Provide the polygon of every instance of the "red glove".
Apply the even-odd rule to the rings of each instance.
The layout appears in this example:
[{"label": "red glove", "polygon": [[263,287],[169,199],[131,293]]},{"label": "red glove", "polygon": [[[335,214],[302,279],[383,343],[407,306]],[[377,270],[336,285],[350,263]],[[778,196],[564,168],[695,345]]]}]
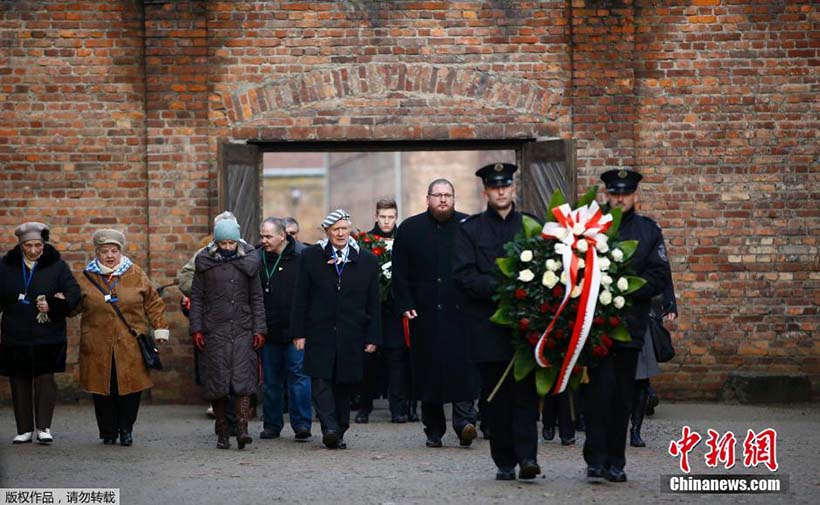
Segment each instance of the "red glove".
[{"label": "red glove", "polygon": [[183,295],[180,301],[180,305],[183,310],[190,310],[191,306],[191,301],[189,297]]},{"label": "red glove", "polygon": [[255,333],[253,339],[253,348],[257,350],[264,346],[265,340],[265,336],[261,334],[257,333]]},{"label": "red glove", "polygon": [[195,332],[192,336],[194,346],[200,351],[204,351],[205,345],[205,341],[203,332]]}]

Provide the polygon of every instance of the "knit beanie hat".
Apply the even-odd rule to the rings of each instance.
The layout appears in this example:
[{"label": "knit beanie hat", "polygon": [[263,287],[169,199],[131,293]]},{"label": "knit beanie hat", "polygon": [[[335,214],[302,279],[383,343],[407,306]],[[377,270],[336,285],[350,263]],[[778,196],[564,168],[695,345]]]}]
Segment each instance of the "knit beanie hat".
[{"label": "knit beanie hat", "polygon": [[240,228],[237,222],[229,219],[219,221],[214,227],[214,241],[217,242],[224,240],[240,241]]}]

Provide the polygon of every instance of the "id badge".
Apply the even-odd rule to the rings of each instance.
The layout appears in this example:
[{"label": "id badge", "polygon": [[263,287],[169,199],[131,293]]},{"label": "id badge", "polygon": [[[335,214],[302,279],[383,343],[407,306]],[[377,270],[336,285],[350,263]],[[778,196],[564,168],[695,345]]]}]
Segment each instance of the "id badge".
[{"label": "id badge", "polygon": [[18,301],[19,301],[24,304],[30,304],[30,301],[26,299],[26,293],[19,293],[18,296]]},{"label": "id badge", "polygon": [[112,294],[105,294],[104,297],[105,302],[108,303],[116,303],[118,300],[119,299],[115,296],[110,295]]}]

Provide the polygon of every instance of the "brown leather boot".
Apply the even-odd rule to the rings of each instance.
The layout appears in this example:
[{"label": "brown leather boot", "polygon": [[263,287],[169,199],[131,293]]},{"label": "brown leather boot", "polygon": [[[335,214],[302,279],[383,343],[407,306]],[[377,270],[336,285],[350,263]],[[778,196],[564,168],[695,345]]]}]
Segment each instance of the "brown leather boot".
[{"label": "brown leather boot", "polygon": [[252,443],[252,439],[248,433],[248,422],[250,415],[250,396],[236,396],[236,403],[237,429],[237,443],[240,450],[244,449],[245,445]]},{"label": "brown leather boot", "polygon": [[218,438],[217,445],[218,449],[230,449],[229,428],[227,417],[227,412],[228,398],[224,397],[213,401],[212,403],[215,420],[215,430]]}]

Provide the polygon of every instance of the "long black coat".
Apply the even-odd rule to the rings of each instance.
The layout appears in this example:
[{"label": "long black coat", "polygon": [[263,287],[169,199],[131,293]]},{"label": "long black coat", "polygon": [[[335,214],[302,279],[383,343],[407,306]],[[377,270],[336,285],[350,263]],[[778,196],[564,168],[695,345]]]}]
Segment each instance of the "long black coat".
[{"label": "long black coat", "polygon": [[475,367],[469,360],[467,335],[464,330],[461,312],[452,280],[453,243],[459,221],[467,215],[456,212],[447,222],[439,223],[428,211],[406,219],[398,229],[393,249],[393,290],[399,315],[414,308],[418,315],[411,323],[411,362],[413,373],[414,396],[422,401],[440,403],[477,399],[479,388],[479,380]]},{"label": "long black coat", "polygon": [[[632,340],[628,342],[615,342],[614,348],[628,348],[642,350],[652,299],[651,298],[668,290],[672,299],[669,303],[674,303],[674,292],[672,288],[671,272],[663,237],[660,227],[650,218],[637,214],[632,209],[624,214],[619,229],[619,240],[639,240],[638,248],[630,259],[630,263],[635,275],[642,277],[647,281],[645,285],[631,295],[632,306],[627,317],[627,325]],[[674,310],[678,310],[674,304]]]},{"label": "long black coat", "polygon": [[[391,293],[385,301],[381,305],[382,349],[401,349],[406,347],[403,332],[401,318],[401,312],[398,312],[393,294]],[[389,240],[394,240],[397,229],[395,227],[391,233],[384,233],[378,226],[378,222],[368,233]]]},{"label": "long black coat", "polygon": [[[60,254],[54,247],[46,243],[42,254],[37,263],[27,294],[28,305],[18,301],[18,295],[25,291],[22,270],[23,253],[19,245],[7,253],[0,262],[0,311],[2,315],[0,362],[0,374],[29,377],[46,373],[61,372],[65,370],[66,343],[66,318],[80,301],[80,289],[67,264],[61,259]],[[50,308],[49,314],[50,322],[42,324],[37,322],[36,297],[44,294]],[[63,292],[65,300],[53,296],[59,292]]]},{"label": "long black coat", "polygon": [[492,362],[508,362],[513,355],[512,334],[509,328],[492,323],[489,319],[498,307],[492,299],[497,287],[501,275],[495,260],[505,255],[503,245],[511,241],[522,228],[522,214],[514,209],[503,219],[494,209],[489,208],[483,212],[470,217],[462,222],[456,235],[453,265],[453,276],[462,306],[472,359],[477,363]]},{"label": "long black coat", "polygon": [[253,347],[253,335],[257,333],[266,334],[264,301],[258,275],[260,258],[252,246],[239,242],[237,258],[221,262],[216,254],[216,247],[203,249],[196,258],[191,297],[190,322],[190,333],[204,332],[205,348],[202,354],[203,392],[206,399],[217,399],[227,396],[231,390],[241,396],[255,394],[258,381],[257,354]]},{"label": "long black coat", "polygon": [[295,287],[301,262],[301,253],[302,247],[297,248],[297,242],[288,234],[287,239],[288,243],[282,253],[282,257],[269,280],[265,269],[273,269],[278,255],[271,253],[267,253],[261,248],[257,249],[258,253],[263,261],[259,273],[263,290],[267,330],[266,345],[287,344],[291,342],[293,337],[290,325],[290,316]]},{"label": "long black coat", "polygon": [[364,349],[367,344],[381,345],[380,330],[379,269],[377,257],[367,251],[356,252],[352,245],[341,279],[340,290],[337,291],[337,273],[332,260],[332,246],[328,243],[324,248],[317,244],[304,250],[293,302],[291,318],[291,327],[294,338],[306,337],[304,374],[341,383],[361,382],[363,374]]}]

